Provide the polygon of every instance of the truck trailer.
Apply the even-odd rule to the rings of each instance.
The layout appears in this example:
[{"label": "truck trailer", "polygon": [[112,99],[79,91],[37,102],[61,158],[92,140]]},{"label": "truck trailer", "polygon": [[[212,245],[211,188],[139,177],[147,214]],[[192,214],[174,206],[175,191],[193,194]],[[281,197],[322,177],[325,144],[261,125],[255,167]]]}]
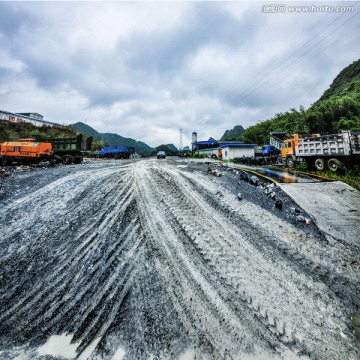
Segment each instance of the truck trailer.
[{"label": "truck trailer", "polygon": [[62,163],[66,165],[75,164],[79,164],[83,161],[82,146],[82,141],[83,137],[81,133],[75,137],[71,138],[42,138],[38,136],[35,136],[35,139],[39,140],[39,141],[51,143],[54,152],[54,156],[57,163]]},{"label": "truck trailer", "polygon": [[94,156],[97,158],[107,158],[124,159],[128,159],[131,155],[135,153],[135,148],[133,147],[121,146],[104,146],[101,150],[97,151],[94,152]]},{"label": "truck trailer", "polygon": [[291,139],[283,140],[281,152],[281,156],[287,167],[292,168],[296,162],[305,162],[310,166],[314,166],[318,170],[323,170],[327,168],[335,172],[344,165],[355,165],[360,163],[360,132],[342,131],[341,133],[328,135],[313,134],[309,135],[305,135],[293,134]]}]

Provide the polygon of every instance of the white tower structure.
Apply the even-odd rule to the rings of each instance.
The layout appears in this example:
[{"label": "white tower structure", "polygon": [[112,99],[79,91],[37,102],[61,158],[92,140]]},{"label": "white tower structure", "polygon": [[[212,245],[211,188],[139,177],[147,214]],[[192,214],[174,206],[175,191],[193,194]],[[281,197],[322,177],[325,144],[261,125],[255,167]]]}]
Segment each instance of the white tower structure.
[{"label": "white tower structure", "polygon": [[179,151],[182,151],[183,149],[183,142],[182,135],[183,129],[181,128],[179,129],[180,133],[180,140],[179,147]]},{"label": "white tower structure", "polygon": [[194,153],[195,147],[195,145],[194,145],[197,141],[197,132],[193,132],[192,135],[192,153]]}]

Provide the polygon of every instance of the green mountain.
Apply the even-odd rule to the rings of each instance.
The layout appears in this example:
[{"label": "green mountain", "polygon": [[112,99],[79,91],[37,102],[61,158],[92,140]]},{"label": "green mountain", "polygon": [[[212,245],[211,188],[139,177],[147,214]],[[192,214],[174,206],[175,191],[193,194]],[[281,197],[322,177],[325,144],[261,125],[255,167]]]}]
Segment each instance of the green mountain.
[{"label": "green mountain", "polygon": [[165,144],[167,145],[164,145],[168,147],[170,151],[177,153],[178,151],[178,149],[172,144]]},{"label": "green mountain", "polygon": [[166,155],[169,156],[176,156],[178,153],[178,149],[172,144],[165,145],[163,144],[154,149],[154,150],[149,154],[153,156],[157,154],[158,151],[165,151]]},{"label": "green mountain", "polygon": [[88,125],[81,122],[79,122],[72,125],[73,128],[77,131],[87,135],[92,136],[94,141],[100,141],[104,143],[104,145],[111,146],[121,145],[122,146],[134,147],[137,153],[142,155],[146,155],[150,154],[154,149],[143,142],[135,140],[131,138],[126,138],[114,133],[100,133]]},{"label": "green mountain", "polygon": [[244,128],[240,125],[236,125],[233,129],[230,130],[226,130],[220,140],[223,141],[230,141],[237,140],[242,133],[244,132]]},{"label": "green mountain", "polygon": [[240,140],[251,143],[264,144],[268,143],[269,139],[269,133],[276,131],[284,131],[289,135],[296,133],[315,133],[326,134],[337,133],[344,130],[360,131],[360,60],[357,60],[342,70],[322,96],[312,106],[307,109],[301,106],[297,109],[293,108],[284,113],[278,113],[272,118],[261,122],[246,129],[240,136]]},{"label": "green mountain", "polygon": [[77,123],[71,125],[76,131],[89,136],[92,136],[93,140],[96,141],[101,141],[102,139],[102,135],[94,129],[88,125],[81,122],[77,122]]},{"label": "green mountain", "polygon": [[324,93],[320,98],[319,101],[325,100],[330,98],[333,96],[346,96],[353,93],[360,93],[360,60],[354,62],[342,70],[330,86]]}]

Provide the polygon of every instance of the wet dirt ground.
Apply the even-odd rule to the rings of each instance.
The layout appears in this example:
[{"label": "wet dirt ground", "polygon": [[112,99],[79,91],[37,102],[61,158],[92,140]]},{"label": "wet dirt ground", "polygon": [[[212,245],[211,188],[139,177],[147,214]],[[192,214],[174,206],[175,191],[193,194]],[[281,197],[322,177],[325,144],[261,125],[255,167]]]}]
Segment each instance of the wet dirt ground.
[{"label": "wet dirt ground", "polygon": [[[355,336],[351,316],[360,311],[360,247],[357,242],[345,243],[326,237],[300,208],[279,188],[263,184],[255,187],[235,170],[212,166],[212,173],[208,172],[208,165],[175,158],[165,160],[147,159],[136,161],[85,161],[81,165],[31,168],[2,168],[0,183],[0,359],[221,359],[360,359],[360,345]],[[281,201],[282,209],[275,207],[276,201]]]}]

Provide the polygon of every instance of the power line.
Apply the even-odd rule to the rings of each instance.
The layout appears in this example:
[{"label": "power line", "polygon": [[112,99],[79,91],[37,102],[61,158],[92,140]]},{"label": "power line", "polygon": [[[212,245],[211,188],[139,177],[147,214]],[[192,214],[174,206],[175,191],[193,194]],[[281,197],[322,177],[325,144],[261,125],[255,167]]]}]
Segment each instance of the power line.
[{"label": "power line", "polygon": [[[281,70],[278,74],[274,74],[277,75],[277,76],[283,72],[287,69],[293,64],[298,61],[305,55],[310,52],[313,48],[325,40],[332,34],[336,31],[338,30],[351,20],[355,15],[359,14],[359,12],[358,12],[341,24],[336,28],[331,31],[331,32],[314,44],[304,52],[297,58],[288,64],[283,68]],[[233,105],[237,105],[240,103],[256,90],[266,85],[269,81],[274,79],[274,75],[261,84],[253,89],[243,96],[237,101]],[[320,53],[319,51],[317,54]]]},{"label": "power line", "polygon": [[[247,92],[256,86],[256,84],[260,83],[261,82],[269,76],[284,64],[287,60],[291,58],[295,55],[304,47],[324,32],[327,28],[331,26],[339,19],[345,14],[343,13],[337,17],[334,21],[330,21],[325,28],[314,36],[311,40],[308,40],[296,50],[288,55],[286,58],[279,63],[269,72],[264,76],[260,76],[259,74],[259,79],[253,83],[246,89],[242,92]],[[242,95],[242,93],[241,93],[233,98],[230,102],[231,102]],[[311,28],[313,28],[317,25],[315,25]],[[323,21],[321,19],[320,23]],[[317,27],[319,24],[318,22]],[[302,37],[305,38],[305,36]]]},{"label": "power line", "polygon": [[[250,94],[266,85],[272,80],[274,79],[274,76],[273,76],[242,97],[236,104],[240,103],[241,101],[246,99]],[[299,60],[305,55],[311,51],[315,46],[319,44],[319,42],[315,44],[312,47],[307,50],[297,59],[293,61],[284,68],[284,70],[294,63]],[[308,59],[311,60],[327,49],[334,43],[342,36],[338,37],[330,43],[326,47],[319,51],[313,56]],[[334,30],[323,39],[322,38],[320,42],[321,42],[327,39],[334,31],[338,30],[341,26]],[[360,25],[358,24],[357,24],[347,32],[345,33],[347,34]],[[302,64],[301,66],[293,70],[296,70],[303,67],[306,64]],[[348,21],[346,21],[341,25],[345,25]],[[276,76],[281,76],[281,71],[278,75]],[[354,16],[358,14],[357,12]]]},{"label": "power line", "polygon": [[[303,49],[312,42],[345,15],[347,13],[343,13],[334,20],[330,21],[323,29],[312,38],[301,45],[298,49],[291,53],[283,60],[279,63],[269,72],[264,76],[259,77],[259,79],[249,86],[243,91],[239,94],[234,97],[229,101],[230,105],[234,106],[239,104],[245,99],[252,93],[258,89],[266,85],[269,81],[273,79],[275,75],[279,76],[282,73],[293,64],[301,59],[315,47],[322,42],[328,38],[333,33],[341,28],[349,22],[353,18],[359,13],[357,12],[349,18],[348,18],[324,37],[319,39],[316,43],[312,44],[310,48],[307,49],[287,65],[283,66],[288,60],[292,58]],[[213,117],[222,111],[218,111],[209,116]],[[323,21],[321,21],[312,27],[313,28],[318,25]],[[358,5],[355,1],[354,6]],[[275,71],[280,68],[282,69],[279,71]],[[321,50],[322,53],[325,50]],[[272,76],[269,78],[270,74]]]}]

